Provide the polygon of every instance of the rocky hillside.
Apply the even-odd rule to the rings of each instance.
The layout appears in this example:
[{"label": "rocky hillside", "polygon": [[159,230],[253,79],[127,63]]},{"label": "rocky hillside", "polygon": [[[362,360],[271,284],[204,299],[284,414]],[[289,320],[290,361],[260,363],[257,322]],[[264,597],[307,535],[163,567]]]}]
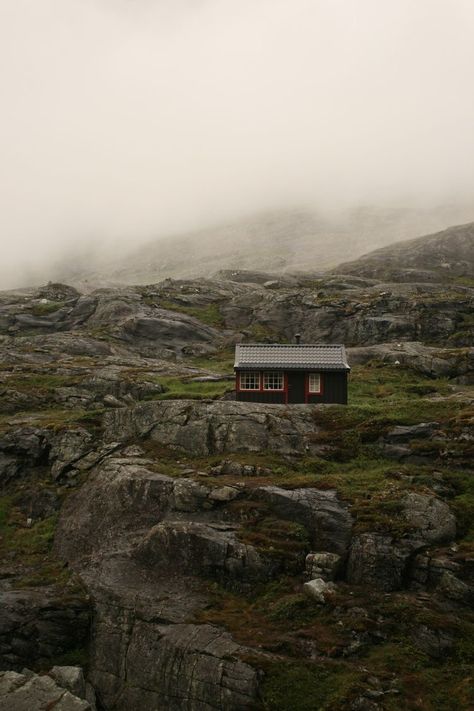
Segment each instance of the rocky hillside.
[{"label": "rocky hillside", "polygon": [[[95,290],[84,295],[64,283],[0,294],[0,597],[3,610],[0,641],[0,708],[34,711],[43,706],[111,711],[198,711],[254,709],[324,711],[443,711],[471,709],[474,620],[474,492],[473,483],[474,347],[472,286],[457,279],[402,283],[355,275],[280,275],[233,270],[221,272],[213,279],[166,281],[150,285]],[[233,401],[232,346],[239,340],[291,340],[298,331],[306,341],[345,341],[352,367],[348,407],[258,405]]]},{"label": "rocky hillside", "polygon": [[370,253],[356,261],[344,264],[337,268],[338,273],[343,273],[382,280],[409,282],[429,282],[450,281],[474,284],[474,222],[468,224],[450,228],[435,234],[399,243]]},{"label": "rocky hillside", "polygon": [[[56,264],[48,273],[48,278],[64,280],[84,290],[106,285],[149,284],[168,278],[202,278],[224,269],[263,270],[269,272],[284,272],[310,269],[319,272],[332,267],[347,258],[356,258],[372,249],[432,232],[453,224],[470,220],[474,214],[474,205],[468,204],[430,210],[401,208],[379,208],[363,207],[332,213],[320,214],[310,210],[282,210],[253,215],[198,231],[153,240],[121,254],[107,250],[102,255],[89,248],[82,260],[80,252]],[[6,282],[10,283],[9,275],[5,275]]]}]

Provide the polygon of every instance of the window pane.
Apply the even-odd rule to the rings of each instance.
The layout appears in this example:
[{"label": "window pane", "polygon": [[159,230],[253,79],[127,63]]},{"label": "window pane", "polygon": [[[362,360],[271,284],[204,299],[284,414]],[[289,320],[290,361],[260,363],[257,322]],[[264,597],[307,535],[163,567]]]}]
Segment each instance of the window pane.
[{"label": "window pane", "polygon": [[321,389],[321,385],[320,374],[318,373],[310,373],[309,376],[309,392],[312,393],[320,393]]},{"label": "window pane", "polygon": [[263,376],[263,386],[264,390],[283,390],[284,384],[283,386],[284,381],[282,372],[266,372]]},{"label": "window pane", "polygon": [[245,390],[258,390],[260,387],[260,372],[246,372],[244,373],[240,373],[240,389]]}]

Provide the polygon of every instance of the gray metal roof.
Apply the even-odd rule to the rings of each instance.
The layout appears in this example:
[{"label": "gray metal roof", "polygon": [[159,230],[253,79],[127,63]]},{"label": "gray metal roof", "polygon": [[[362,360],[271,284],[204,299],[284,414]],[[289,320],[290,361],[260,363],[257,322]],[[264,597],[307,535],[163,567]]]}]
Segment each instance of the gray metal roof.
[{"label": "gray metal roof", "polygon": [[236,344],[234,369],[268,369],[272,368],[279,369],[314,369],[320,371],[343,371],[350,370],[347,360],[344,346],[339,344]]}]

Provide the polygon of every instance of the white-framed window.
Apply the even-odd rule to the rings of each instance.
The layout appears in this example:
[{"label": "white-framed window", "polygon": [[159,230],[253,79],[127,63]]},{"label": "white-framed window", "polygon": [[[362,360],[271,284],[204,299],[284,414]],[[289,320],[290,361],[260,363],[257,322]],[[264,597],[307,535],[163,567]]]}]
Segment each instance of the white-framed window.
[{"label": "white-framed window", "polygon": [[321,377],[320,373],[310,373],[308,376],[308,392],[311,394],[319,394],[321,391]]},{"label": "white-framed window", "polygon": [[266,390],[280,390],[280,391],[284,389],[284,373],[276,371],[271,372],[264,372],[263,377],[263,389]]},{"label": "white-framed window", "polygon": [[260,373],[258,372],[248,371],[250,372],[241,372],[239,376],[239,382],[241,390],[260,390]]}]

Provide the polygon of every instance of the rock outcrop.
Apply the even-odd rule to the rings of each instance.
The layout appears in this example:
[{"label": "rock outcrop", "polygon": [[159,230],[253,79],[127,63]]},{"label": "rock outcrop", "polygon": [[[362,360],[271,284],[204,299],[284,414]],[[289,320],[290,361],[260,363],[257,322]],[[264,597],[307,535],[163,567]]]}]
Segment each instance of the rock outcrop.
[{"label": "rock outcrop", "polygon": [[355,537],[352,541],[347,565],[347,579],[352,583],[372,585],[377,589],[390,591],[399,589],[408,585],[413,572],[414,561],[418,559],[418,554],[431,544],[452,542],[456,533],[456,519],[446,503],[434,497],[411,492],[403,497],[400,503],[400,515],[409,528],[409,532],[403,537],[396,538],[375,533],[365,533]]},{"label": "rock outcrop", "polygon": [[42,711],[54,709],[58,711],[96,711],[93,689],[85,683],[81,668],[75,667],[54,667],[48,675],[39,675],[27,670],[20,673],[12,671],[0,671],[0,711]]},{"label": "rock outcrop", "polygon": [[[154,622],[142,622],[135,618],[131,627],[121,628],[111,620],[99,619],[93,650],[93,668],[91,677],[94,684],[100,691],[100,699],[110,711],[128,711],[139,707],[141,711],[154,711],[158,710],[181,711],[185,708],[207,711],[222,709],[229,711],[238,711],[255,707],[258,687],[256,671],[237,657],[243,652],[224,631],[209,625],[178,624],[170,626]],[[123,650],[123,655],[111,652],[119,648]],[[105,630],[106,623],[111,625]]]},{"label": "rock outcrop", "polygon": [[303,585],[303,589],[306,595],[318,603],[323,604],[326,602],[327,597],[334,593],[336,589],[334,584],[326,581],[321,578],[316,578],[309,581]]},{"label": "rock outcrop", "polygon": [[368,346],[353,347],[348,349],[348,357],[352,365],[365,364],[372,361],[376,361],[390,365],[409,368],[424,375],[435,378],[447,377],[458,383],[471,384],[474,380],[474,348],[445,348],[425,345],[420,342],[403,342],[382,343]]},{"label": "rock outcrop", "polygon": [[397,243],[370,253],[356,261],[340,265],[337,269],[338,273],[346,273],[368,278],[385,279],[389,277],[395,281],[437,281],[446,277],[471,276],[474,270],[474,223],[467,224],[449,228],[435,234]]},{"label": "rock outcrop", "polygon": [[91,604],[87,596],[83,593],[72,590],[62,595],[52,587],[17,590],[5,590],[0,593],[0,603],[2,611],[0,625],[0,668],[21,671],[22,667],[35,666],[55,657],[60,657],[74,650],[82,648],[87,644],[90,630]]},{"label": "rock outcrop", "polygon": [[401,502],[402,508],[402,514],[405,520],[413,530],[415,535],[422,540],[430,544],[451,542],[455,538],[456,532],[456,519],[446,503],[435,497],[423,495],[412,492],[405,495]]},{"label": "rock outcrop", "polygon": [[56,535],[55,544],[60,555],[71,562],[102,552],[119,549],[125,545],[129,534],[138,531],[146,531],[161,520],[169,507],[174,485],[173,479],[153,471],[147,467],[147,461],[131,458],[110,458],[92,472],[87,485],[70,497],[63,508]]},{"label": "rock outcrop", "polygon": [[271,507],[280,517],[288,520],[301,522],[306,528],[310,534],[313,550],[326,551],[344,556],[347,550],[351,538],[352,518],[346,507],[341,504],[335,491],[324,491],[308,488],[304,489],[286,490],[273,486],[259,487],[254,495],[258,498],[268,503]]},{"label": "rock outcrop", "polygon": [[135,552],[136,557],[147,567],[156,567],[163,571],[181,571],[188,575],[195,575],[213,578],[226,582],[254,583],[267,581],[271,577],[272,567],[268,561],[264,561],[254,547],[239,542],[236,537],[234,527],[221,524],[207,524],[196,522],[167,521],[153,526]]},{"label": "rock outcrop", "polygon": [[350,538],[351,518],[333,491],[319,492],[314,489],[283,490],[277,487],[209,486],[188,478],[174,478],[153,471],[151,462],[130,456],[108,458],[92,472],[87,485],[71,496],[63,508],[56,537],[56,549],[82,576],[93,596],[95,603],[91,668],[91,678],[101,701],[111,711],[133,708],[139,699],[142,709],[181,709],[184,702],[191,709],[250,709],[257,699],[258,677],[256,670],[238,659],[245,652],[230,636],[212,625],[191,625],[188,618],[205,606],[208,593],[204,581],[217,581],[234,591],[270,581],[279,571],[279,560],[240,539],[242,523],[233,513],[232,505],[237,497],[264,504],[278,518],[300,524],[308,531],[313,547],[345,553]]},{"label": "rock outcrop", "polygon": [[311,409],[304,406],[269,405],[258,403],[193,401],[180,400],[143,403],[132,408],[124,408],[107,412],[104,419],[106,439],[110,441],[125,441],[148,437],[162,445],[197,456],[203,456],[233,452],[259,452],[271,451],[286,455],[317,454],[322,448],[313,439],[318,430],[313,418]]},{"label": "rock outcrop", "polygon": [[397,541],[393,537],[372,533],[365,533],[354,538],[351,545],[347,568],[347,579],[350,583],[371,586],[378,590],[389,591],[401,589],[404,584],[404,577],[411,556],[422,547],[420,543],[409,541]]}]

